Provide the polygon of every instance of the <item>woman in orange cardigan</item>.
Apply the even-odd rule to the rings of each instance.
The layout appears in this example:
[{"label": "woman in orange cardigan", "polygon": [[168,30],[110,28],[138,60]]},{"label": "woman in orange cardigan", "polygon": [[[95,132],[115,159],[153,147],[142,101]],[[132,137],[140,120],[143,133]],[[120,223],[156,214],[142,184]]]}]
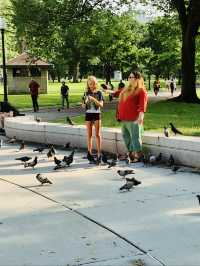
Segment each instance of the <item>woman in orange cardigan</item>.
[{"label": "woman in orange cardigan", "polygon": [[122,124],[122,135],[126,146],[128,151],[131,162],[138,162],[142,154],[142,138],[143,126],[144,114],[146,110],[147,104],[147,93],[144,84],[143,78],[139,72],[133,72],[135,73],[130,73],[129,78],[129,83],[127,87],[122,91],[119,98],[118,111],[118,117]]}]

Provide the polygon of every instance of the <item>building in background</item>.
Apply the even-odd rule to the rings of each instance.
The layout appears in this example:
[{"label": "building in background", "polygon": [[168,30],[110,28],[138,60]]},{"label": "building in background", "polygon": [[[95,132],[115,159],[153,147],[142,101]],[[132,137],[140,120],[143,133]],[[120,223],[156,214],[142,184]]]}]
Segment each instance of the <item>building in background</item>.
[{"label": "building in background", "polygon": [[39,59],[35,59],[31,57],[26,53],[24,52],[16,57],[16,58],[9,60],[6,64],[7,70],[8,92],[10,94],[16,94],[29,93],[28,85],[32,79],[39,83],[40,87],[40,94],[44,94],[47,93],[48,85],[48,69],[51,65],[44,61]]}]

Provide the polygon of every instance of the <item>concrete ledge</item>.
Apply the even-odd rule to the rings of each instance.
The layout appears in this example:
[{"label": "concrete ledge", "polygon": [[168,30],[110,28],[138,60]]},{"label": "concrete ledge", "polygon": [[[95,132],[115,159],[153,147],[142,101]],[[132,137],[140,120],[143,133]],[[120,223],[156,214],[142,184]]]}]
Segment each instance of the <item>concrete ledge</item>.
[{"label": "concrete ledge", "polygon": [[[17,139],[22,139],[26,141],[61,145],[70,142],[74,146],[82,148],[87,148],[86,130],[84,126],[74,126],[42,122],[38,123],[35,121],[33,116],[27,116],[23,117],[9,117],[5,119],[5,124],[6,136],[11,137],[16,136]],[[200,137],[176,136],[167,138],[157,133],[146,132],[143,137],[143,145],[151,152],[155,154],[162,152],[164,158],[168,159],[171,153],[175,158],[176,162],[180,164],[196,167],[200,167]],[[102,149],[109,152],[116,153],[125,153],[126,149],[122,137],[120,129],[112,128],[102,128]]]}]

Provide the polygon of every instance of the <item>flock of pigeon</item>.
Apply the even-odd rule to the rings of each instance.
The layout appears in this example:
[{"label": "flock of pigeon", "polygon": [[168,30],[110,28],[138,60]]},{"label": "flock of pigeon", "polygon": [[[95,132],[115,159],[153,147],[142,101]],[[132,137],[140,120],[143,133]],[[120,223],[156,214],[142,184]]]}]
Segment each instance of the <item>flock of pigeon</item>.
[{"label": "flock of pigeon", "polygon": [[[53,160],[55,164],[53,170],[64,169],[70,167],[74,160],[74,156],[76,148],[71,148],[69,143],[64,145],[64,150],[71,150],[68,156],[65,155],[62,159],[58,159],[56,155],[56,151],[52,144],[50,145],[46,154],[47,158]],[[110,155],[104,152],[102,152],[101,160],[95,159],[95,156],[90,157],[84,157],[90,162],[88,163],[98,165],[100,164],[107,165],[108,169],[117,166],[119,161],[124,161],[127,165],[130,163],[128,155],[118,155],[114,154]],[[128,191],[132,189],[132,188],[141,184],[142,182],[133,177],[127,177],[127,175],[131,175],[135,174],[134,170],[130,169],[117,170],[118,175],[122,177],[126,182],[126,183],[118,189],[121,191],[125,190]],[[152,154],[144,154],[139,160],[144,163],[145,166],[150,165],[150,166],[157,165],[163,162],[162,153],[158,153],[160,154],[156,156]],[[16,158],[16,160],[20,161],[24,164],[24,168],[30,168],[35,169],[38,163],[38,156],[35,156],[33,160],[32,157],[26,156]],[[181,168],[177,165],[175,165],[175,160],[171,154],[167,162],[167,166],[171,168],[174,173],[175,173]],[[53,184],[50,180],[42,175],[43,174],[38,173],[35,178],[42,184],[40,185],[47,184]],[[42,146],[34,149],[33,148],[33,152],[37,152],[42,154],[47,147]],[[19,151],[26,149],[25,148],[25,144],[22,140],[19,147]],[[7,142],[9,143],[16,143],[17,141],[16,137],[14,137]]]},{"label": "flock of pigeon", "polygon": [[[68,156],[64,155],[63,159],[58,159],[56,156],[56,152],[54,146],[50,145],[46,154],[48,159],[53,158],[55,165],[53,169],[56,170],[63,169],[68,167],[72,164],[74,160],[74,156],[76,148],[73,148],[71,152]],[[110,158],[107,153],[102,152],[101,160],[100,161],[93,156],[90,159],[88,156],[86,157],[89,161],[90,164],[94,164],[98,165],[102,163],[110,168],[117,166],[117,161],[125,161],[126,165],[130,163],[129,159],[127,155],[117,155],[113,154]],[[133,177],[127,177],[127,175],[131,175],[135,174],[134,170],[130,169],[126,169],[124,170],[118,170],[117,172],[119,176],[123,178],[127,182],[118,189],[121,191],[125,190],[128,191],[132,189],[132,188],[141,184],[142,182]],[[157,156],[152,154],[144,154],[139,160],[144,163],[145,166],[150,165],[157,165],[163,163],[163,157],[161,152]],[[24,164],[24,169],[29,167],[33,169],[38,163],[38,155],[32,161],[32,157],[27,156],[15,158],[20,161]],[[166,165],[171,168],[174,173],[178,173],[177,172],[181,167],[177,165],[176,166],[174,157],[171,154],[168,160],[167,159]],[[53,184],[48,178],[42,176],[39,172],[36,176],[36,178],[40,183],[41,185],[46,184]],[[174,134],[183,134],[170,122],[171,129]],[[42,153],[47,148],[42,146],[37,148],[33,149],[33,152],[37,152]],[[21,141],[19,151],[25,149],[25,145],[24,141]],[[164,127],[164,135],[169,138],[169,133],[167,127]],[[17,141],[16,137],[14,137],[7,142],[9,143],[16,143]],[[71,148],[69,143],[68,143],[63,146],[67,151]],[[71,125],[75,125],[68,116],[66,121]],[[196,195],[198,199],[200,205],[200,195]],[[3,141],[1,139],[0,146],[3,146]]]}]

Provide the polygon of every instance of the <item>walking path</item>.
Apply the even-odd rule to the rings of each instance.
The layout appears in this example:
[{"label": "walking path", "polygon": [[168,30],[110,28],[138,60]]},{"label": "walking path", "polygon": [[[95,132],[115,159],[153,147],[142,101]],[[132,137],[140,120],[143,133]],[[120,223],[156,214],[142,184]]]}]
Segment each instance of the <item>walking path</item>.
[{"label": "walking path", "polygon": [[[0,266],[32,265],[37,266],[45,265],[52,266],[75,266],[82,265],[105,266],[196,265],[200,264],[199,240],[200,220],[200,211],[198,202],[195,195],[199,193],[199,175],[185,172],[180,170],[177,174],[173,174],[171,169],[149,166],[145,168],[141,163],[127,166],[121,161],[116,167],[108,169],[106,165],[97,166],[88,164],[87,160],[83,159],[84,154],[78,150],[75,154],[75,161],[68,169],[53,171],[54,165],[53,160],[48,160],[46,154],[47,150],[42,154],[36,154],[30,144],[23,150],[19,152],[19,144],[4,144],[0,151],[0,235]],[[120,169],[135,169],[135,177],[143,183],[129,192],[120,192],[119,189],[125,182],[116,172]],[[15,160],[16,157],[27,156],[33,156],[38,155],[38,164],[35,169],[25,168],[20,162]],[[41,186],[35,177],[38,172],[51,180],[53,184]],[[60,159],[71,151],[57,150],[56,156]]]},{"label": "walking path", "polygon": [[[59,112],[58,113],[58,108],[41,108],[39,112],[37,113],[35,113],[31,110],[26,110],[24,111],[22,110],[23,113],[30,115],[34,115],[35,117],[39,117],[44,121],[50,121],[66,117],[67,115],[71,117],[78,116],[83,114],[83,109],[80,107],[82,106],[76,106],[68,109],[62,110]],[[149,101],[154,102],[159,101],[166,100],[171,98],[170,92],[159,92],[158,96],[153,96],[155,95],[151,92],[148,92],[149,96]],[[108,111],[108,110],[116,108],[117,100],[115,100],[111,102],[106,102],[104,105],[103,111]],[[174,96],[178,96],[180,92],[181,91],[175,91]]]}]

